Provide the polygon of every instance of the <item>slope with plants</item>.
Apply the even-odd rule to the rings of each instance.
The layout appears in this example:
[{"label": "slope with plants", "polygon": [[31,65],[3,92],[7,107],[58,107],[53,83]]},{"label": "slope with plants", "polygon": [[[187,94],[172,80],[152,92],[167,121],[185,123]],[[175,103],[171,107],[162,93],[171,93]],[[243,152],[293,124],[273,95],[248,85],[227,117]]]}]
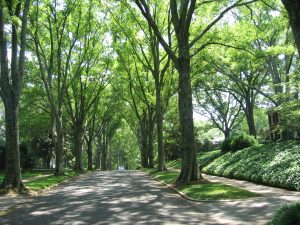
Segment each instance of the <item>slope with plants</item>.
[{"label": "slope with plants", "polygon": [[256,146],[247,148],[233,153],[231,152],[227,153],[213,161],[205,167],[203,168],[203,172],[214,175],[237,179],[247,180],[252,182],[294,190],[300,190],[300,146],[300,142],[292,141],[285,141],[283,142]]}]

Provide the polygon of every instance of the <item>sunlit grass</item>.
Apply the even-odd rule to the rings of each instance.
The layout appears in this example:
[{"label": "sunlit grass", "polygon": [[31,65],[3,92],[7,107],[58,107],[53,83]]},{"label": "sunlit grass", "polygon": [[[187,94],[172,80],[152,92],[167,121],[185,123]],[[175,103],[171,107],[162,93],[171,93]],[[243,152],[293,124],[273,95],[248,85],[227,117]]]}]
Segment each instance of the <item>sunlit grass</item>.
[{"label": "sunlit grass", "polygon": [[[201,200],[215,200],[236,199],[244,199],[254,197],[258,197],[262,195],[238,188],[220,183],[213,183],[205,180],[195,184],[176,185],[176,188],[188,196],[194,199]],[[170,171],[158,172],[155,170],[150,170],[150,173],[156,178],[168,184],[173,185],[176,180],[180,172],[174,171]]]},{"label": "sunlit grass", "polygon": [[174,160],[167,162],[167,166],[168,168],[171,167],[175,169],[180,169],[181,167],[181,159],[176,159],[178,160]]},{"label": "sunlit grass", "polygon": [[[65,171],[65,175],[61,176],[57,176],[53,175],[53,171],[46,170],[44,171],[27,171],[23,173],[22,174],[22,178],[24,182],[26,187],[31,191],[40,191],[58,184],[64,181],[79,175],[81,174],[70,170]],[[4,175],[4,171],[0,171],[0,184],[3,179]],[[27,182],[26,179],[30,179]],[[48,176],[43,176],[43,175],[47,175]]]},{"label": "sunlit grass", "polygon": [[39,191],[50,187],[58,184],[62,182],[78,175],[80,175],[80,173],[77,173],[73,171],[67,171],[65,175],[61,176],[50,175],[50,176],[39,178],[25,183],[26,186],[29,190],[34,191]]},{"label": "sunlit grass", "polygon": [[262,195],[238,188],[220,183],[203,183],[199,184],[196,184],[180,186],[177,188],[188,196],[195,199],[207,200],[234,199],[242,199],[261,196]]},{"label": "sunlit grass", "polygon": [[[39,176],[48,175],[54,172],[47,170],[44,171],[27,171],[22,173],[21,176],[23,180],[29,179]],[[4,177],[4,171],[0,171],[0,183],[3,179]]]},{"label": "sunlit grass", "polygon": [[23,180],[24,179],[29,179],[39,176],[48,175],[54,173],[51,171],[47,171],[43,172],[39,171],[40,172],[31,171],[27,171],[21,174]]}]

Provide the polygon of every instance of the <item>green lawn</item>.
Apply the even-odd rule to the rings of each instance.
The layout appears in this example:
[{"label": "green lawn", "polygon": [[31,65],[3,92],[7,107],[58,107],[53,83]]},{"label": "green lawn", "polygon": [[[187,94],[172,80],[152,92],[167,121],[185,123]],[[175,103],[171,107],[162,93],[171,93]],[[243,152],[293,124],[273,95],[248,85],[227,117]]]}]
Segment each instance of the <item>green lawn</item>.
[{"label": "green lawn", "polygon": [[[184,185],[178,185],[175,187],[188,196],[195,199],[200,200],[215,200],[236,199],[242,199],[261,196],[261,195],[238,188],[220,183],[215,183],[207,181],[202,181],[201,183]],[[154,170],[148,170],[154,177],[168,184],[173,184],[180,173],[177,171],[172,171],[158,172]]]},{"label": "green lawn", "polygon": [[[21,174],[23,180],[24,179],[30,179],[37,176],[47,175],[53,173],[49,171],[27,171]],[[4,171],[0,171],[0,183],[3,179],[4,175]]]},{"label": "green lawn", "polygon": [[65,175],[63,176],[58,176],[52,175],[45,177],[39,178],[25,183],[26,186],[29,190],[34,191],[39,191],[46,188],[56,185],[62,182],[78,175],[80,175],[80,173],[76,173],[72,171],[67,171]]},{"label": "green lawn", "polygon": [[[25,180],[30,178],[30,180],[26,182],[25,181],[25,185],[29,190],[30,191],[40,191],[44,189],[58,184],[73,177],[80,175],[81,174],[73,171],[69,170],[67,171],[66,171],[64,176],[55,176],[49,171],[27,171],[22,174],[22,179]],[[3,177],[3,172],[4,171],[0,172],[0,182],[2,181]],[[40,177],[38,176],[43,176],[41,175],[50,175],[48,176]],[[36,178],[36,179],[33,178],[37,177]]]}]

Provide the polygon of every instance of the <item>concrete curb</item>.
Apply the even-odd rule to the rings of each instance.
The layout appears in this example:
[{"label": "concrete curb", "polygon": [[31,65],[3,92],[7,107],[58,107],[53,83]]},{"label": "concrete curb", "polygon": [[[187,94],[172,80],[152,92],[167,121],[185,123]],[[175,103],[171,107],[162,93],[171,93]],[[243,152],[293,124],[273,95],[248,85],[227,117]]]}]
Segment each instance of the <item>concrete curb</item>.
[{"label": "concrete curb", "polygon": [[[248,199],[233,199],[215,200],[207,200],[195,199],[188,196],[184,193],[179,190],[173,186],[169,184],[165,183],[165,182],[158,179],[150,173],[148,172],[146,172],[147,175],[151,177],[155,180],[159,182],[165,186],[169,188],[175,192],[183,198],[190,201],[197,202],[215,203],[222,202],[227,202],[244,201]],[[260,199],[266,198],[268,197],[263,196],[261,197],[253,197],[249,199],[259,198]]]}]

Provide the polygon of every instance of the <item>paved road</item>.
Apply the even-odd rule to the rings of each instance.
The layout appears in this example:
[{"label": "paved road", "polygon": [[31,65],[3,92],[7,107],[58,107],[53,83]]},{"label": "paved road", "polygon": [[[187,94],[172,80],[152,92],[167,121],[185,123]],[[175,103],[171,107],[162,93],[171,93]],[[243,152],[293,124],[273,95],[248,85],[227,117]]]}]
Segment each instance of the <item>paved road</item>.
[{"label": "paved road", "polygon": [[216,221],[206,213],[202,212],[196,205],[183,199],[158,183],[143,173],[138,171],[130,172],[104,172],[94,173],[77,181],[68,183],[41,196],[37,197],[34,201],[17,208],[17,209],[8,215],[0,218],[0,224],[10,224],[14,225],[21,224],[35,225],[58,224],[68,225],[95,224],[196,224],[201,224],[206,225],[221,224]]}]

